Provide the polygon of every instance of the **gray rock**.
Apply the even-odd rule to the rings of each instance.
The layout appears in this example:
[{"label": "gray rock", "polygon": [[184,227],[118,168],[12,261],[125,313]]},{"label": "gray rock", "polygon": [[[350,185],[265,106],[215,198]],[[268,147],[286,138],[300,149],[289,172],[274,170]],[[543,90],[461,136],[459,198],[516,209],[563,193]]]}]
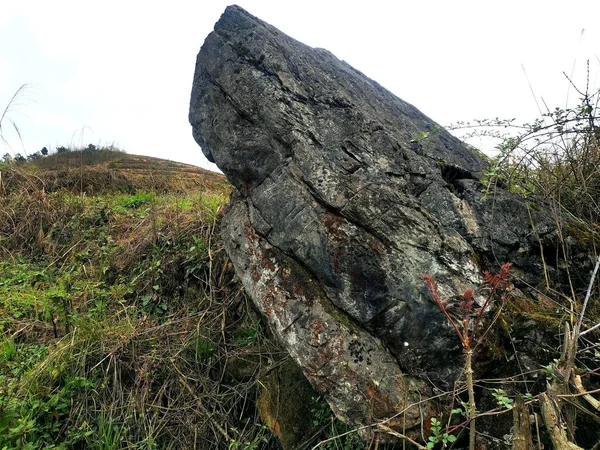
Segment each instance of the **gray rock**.
[{"label": "gray rock", "polygon": [[[540,281],[539,244],[553,240],[554,222],[541,208],[530,208],[516,196],[500,191],[493,198],[483,198],[478,179],[487,163],[429,118],[329,52],[303,45],[238,7],[229,6],[202,47],[197,59],[189,116],[195,138],[209,160],[214,161],[237,189],[222,223],[226,249],[243,284],[270,325],[316,389],[324,394],[336,413],[357,424],[396,414],[407,404],[419,401],[424,379],[448,388],[462,371],[461,345],[426,289],[421,275],[432,274],[444,296],[450,298],[480,285],[482,270],[498,268],[501,263],[512,261],[518,273],[527,273],[527,283]],[[421,412],[414,406],[405,417],[407,428],[420,422]]]}]

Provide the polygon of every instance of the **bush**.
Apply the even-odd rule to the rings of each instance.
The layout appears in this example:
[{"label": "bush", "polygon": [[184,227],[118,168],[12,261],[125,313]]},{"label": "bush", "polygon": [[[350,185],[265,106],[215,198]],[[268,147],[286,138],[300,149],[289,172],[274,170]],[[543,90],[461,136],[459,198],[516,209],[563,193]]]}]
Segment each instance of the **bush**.
[{"label": "bush", "polygon": [[[531,123],[516,125],[513,120],[490,120],[476,121],[477,130],[464,136],[469,137],[474,135],[498,137],[501,142],[497,145],[498,155],[491,160],[491,165],[483,180],[486,191],[492,193],[495,185],[526,196],[535,196],[548,200],[558,215],[564,215],[591,228],[600,220],[600,110],[598,106],[600,99],[600,90],[593,92],[581,91],[575,87],[580,96],[579,104],[571,108],[549,110],[538,119]],[[499,128],[517,130],[516,134],[509,135],[498,132]],[[471,124],[462,123],[452,127],[457,128]]]}]

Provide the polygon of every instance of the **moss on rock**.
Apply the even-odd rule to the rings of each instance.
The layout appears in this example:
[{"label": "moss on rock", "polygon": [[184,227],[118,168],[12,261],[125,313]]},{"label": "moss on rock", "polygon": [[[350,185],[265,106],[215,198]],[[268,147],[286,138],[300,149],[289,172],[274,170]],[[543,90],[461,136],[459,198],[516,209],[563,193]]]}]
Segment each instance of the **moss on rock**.
[{"label": "moss on rock", "polygon": [[286,450],[296,449],[311,436],[313,431],[312,414],[318,407],[317,399],[318,395],[314,390],[298,366],[290,359],[286,359],[273,368],[267,371],[259,376],[260,393],[258,399],[258,410],[263,421],[280,440],[282,447]]}]

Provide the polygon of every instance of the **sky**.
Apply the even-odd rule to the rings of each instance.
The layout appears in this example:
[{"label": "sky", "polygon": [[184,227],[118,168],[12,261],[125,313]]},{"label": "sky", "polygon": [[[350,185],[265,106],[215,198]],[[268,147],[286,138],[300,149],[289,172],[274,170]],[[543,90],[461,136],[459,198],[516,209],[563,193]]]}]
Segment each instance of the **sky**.
[{"label": "sky", "polygon": [[[551,108],[575,104],[579,98],[565,77],[565,72],[581,89],[585,89],[588,59],[590,88],[600,89],[600,0],[522,0],[336,1],[238,0],[237,5],[308,45],[327,49],[443,125],[469,120],[500,117],[525,122],[535,120],[544,104]],[[46,147],[53,151],[57,146],[114,145],[130,153],[148,155],[193,164],[214,170],[194,141],[188,119],[189,100],[197,52],[230,1],[212,0],[183,1],[83,0],[0,0],[0,112],[5,108],[14,93],[23,83],[28,86],[7,116],[19,126],[22,144],[6,120],[1,124],[8,144],[0,142],[0,152],[29,154]],[[490,151],[494,144],[483,140],[471,143]]]}]

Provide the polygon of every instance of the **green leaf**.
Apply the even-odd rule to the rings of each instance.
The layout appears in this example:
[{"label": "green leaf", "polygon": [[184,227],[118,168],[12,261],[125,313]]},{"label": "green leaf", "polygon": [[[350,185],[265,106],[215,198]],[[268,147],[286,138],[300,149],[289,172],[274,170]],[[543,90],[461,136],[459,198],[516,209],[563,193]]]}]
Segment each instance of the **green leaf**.
[{"label": "green leaf", "polygon": [[142,297],[142,304],[145,308],[149,304],[153,297],[153,295],[151,294],[147,294]]}]

